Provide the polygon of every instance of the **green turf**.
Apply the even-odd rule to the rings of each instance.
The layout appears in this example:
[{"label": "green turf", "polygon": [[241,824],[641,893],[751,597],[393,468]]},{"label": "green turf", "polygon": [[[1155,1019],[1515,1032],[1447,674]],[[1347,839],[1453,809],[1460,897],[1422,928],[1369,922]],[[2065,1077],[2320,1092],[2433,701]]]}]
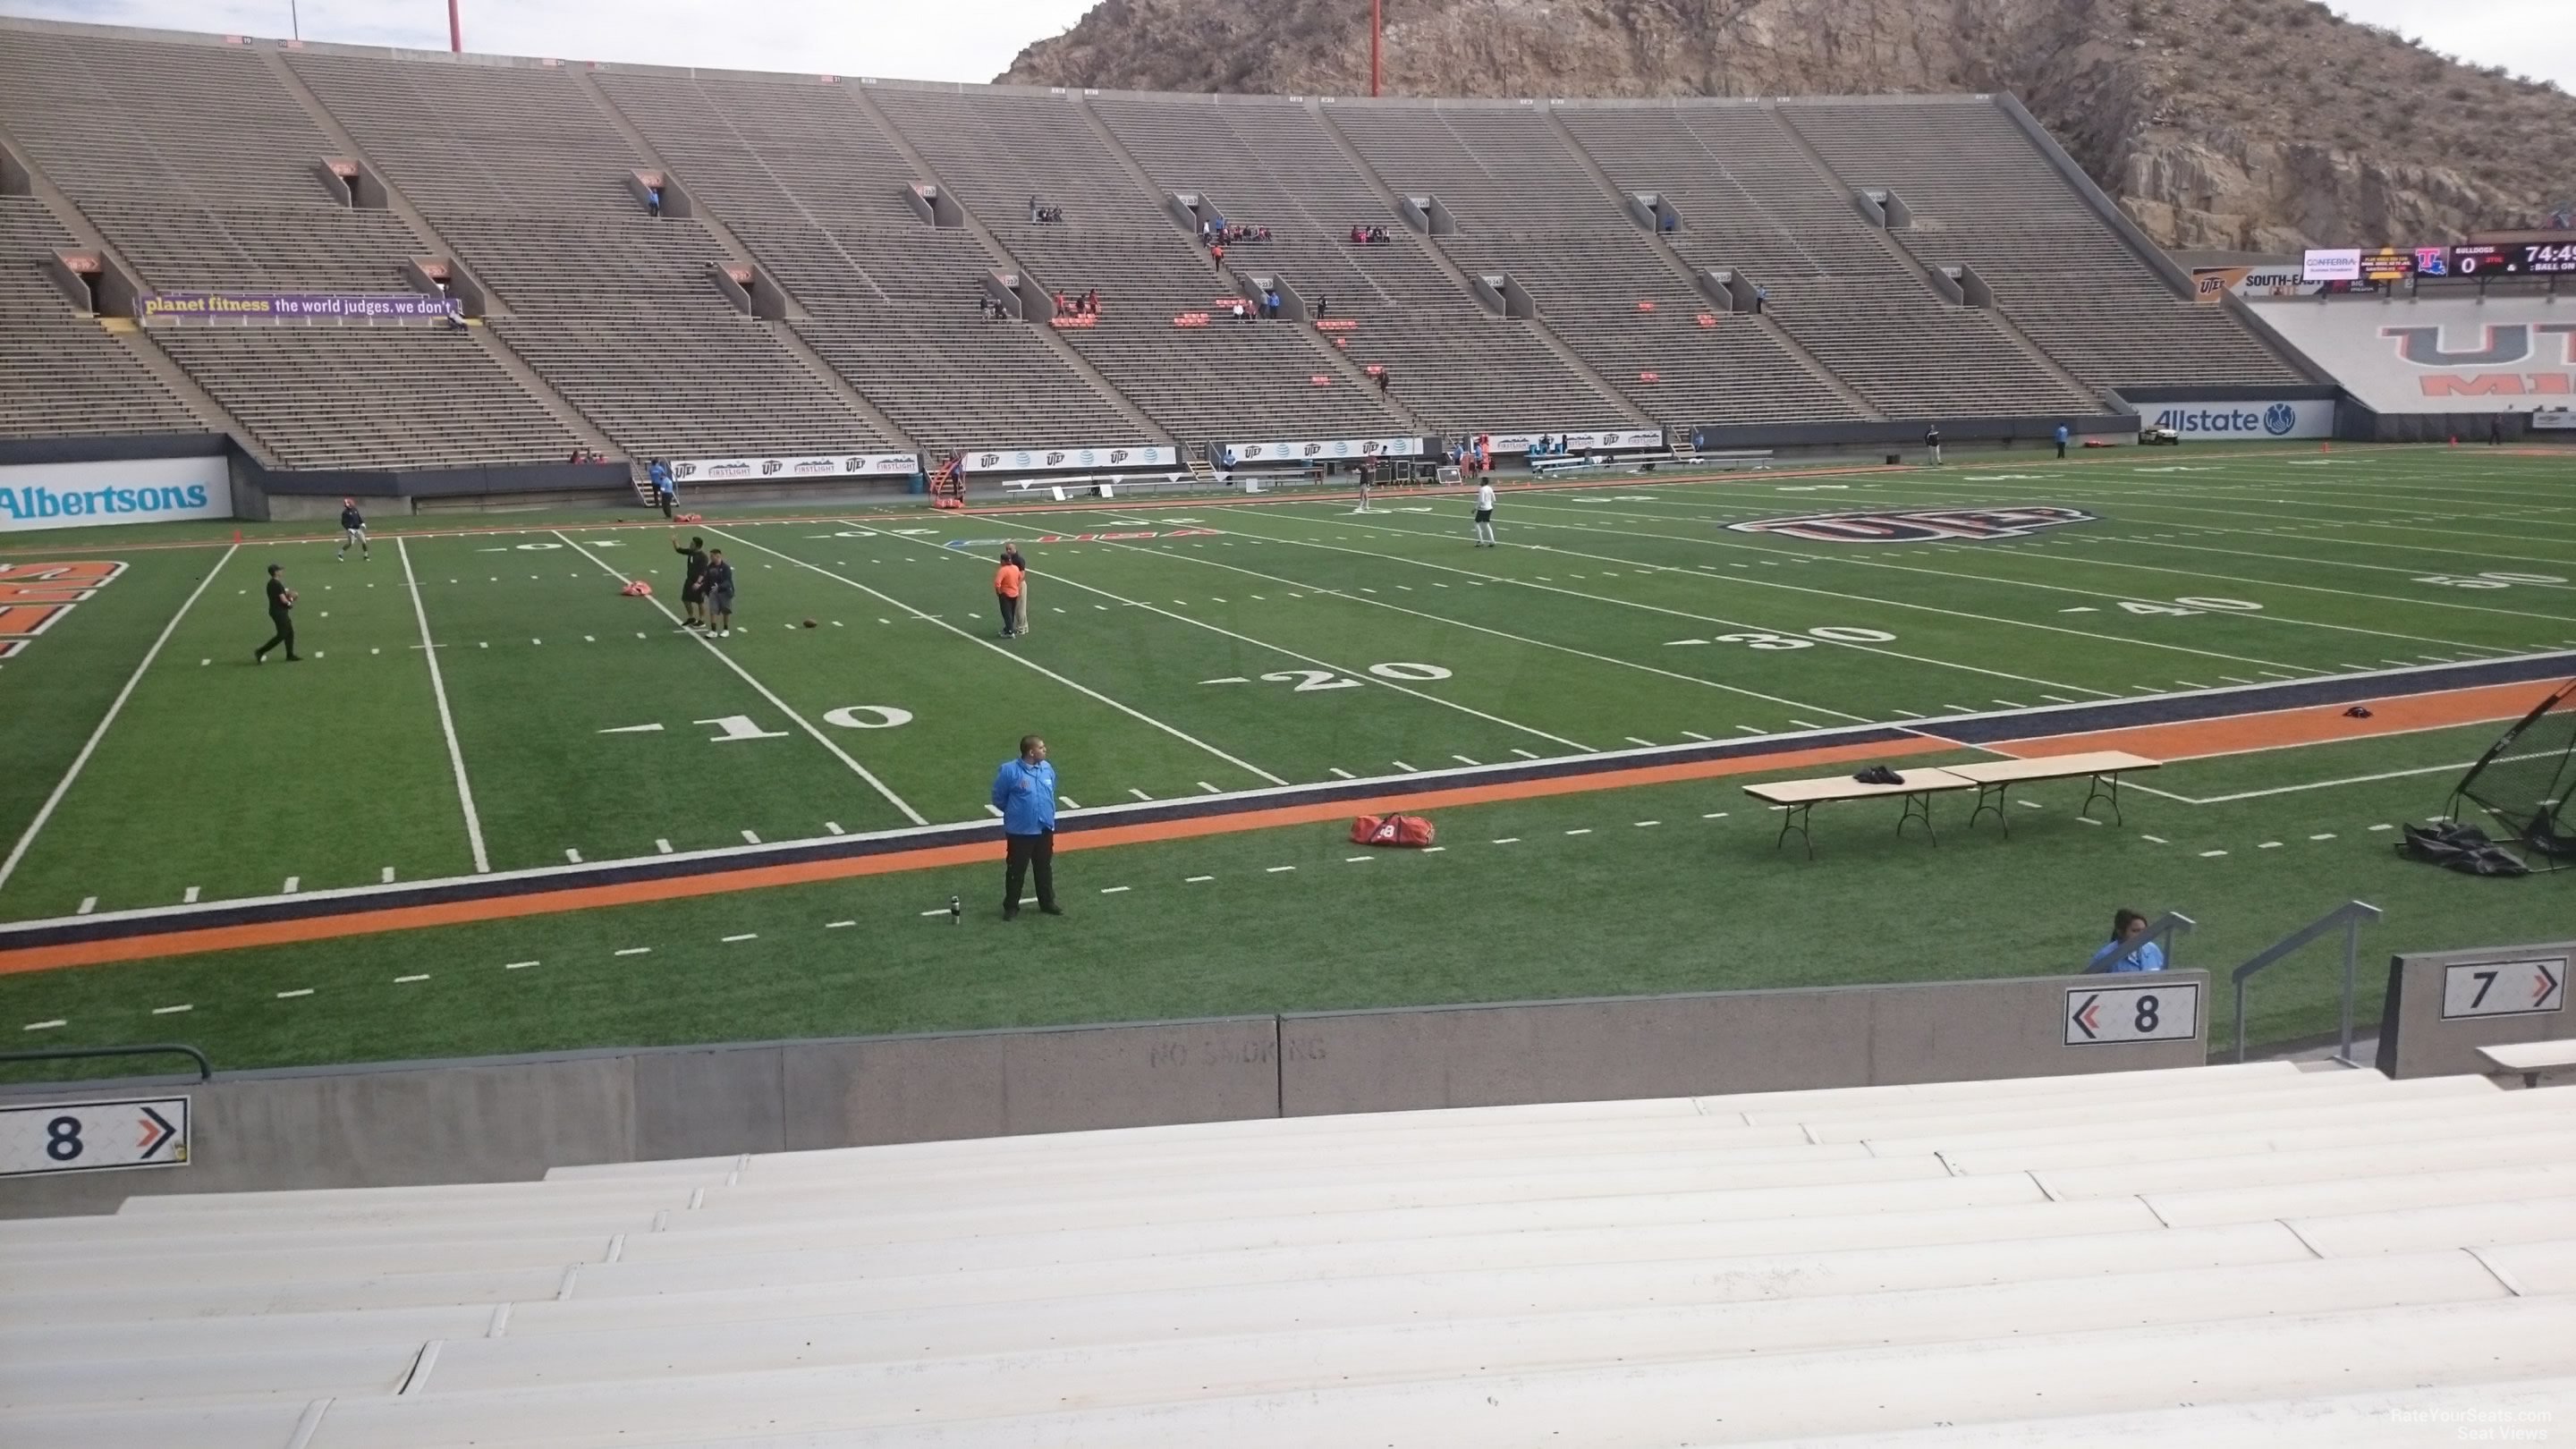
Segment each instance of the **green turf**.
[{"label": "green turf", "polygon": [[[1338,501],[943,517],[851,511],[847,526],[749,517],[704,526],[743,577],[736,636],[702,644],[618,585],[640,575],[675,609],[678,572],[661,530],[579,519],[502,534],[415,527],[364,565],[315,542],[242,548],[194,604],[0,891],[0,919],[261,895],[471,873],[473,848],[421,637],[426,618],[489,865],[506,870],[981,818],[990,770],[1025,729],[1049,735],[1068,798],[1089,806],[1601,750],[2251,683],[2576,646],[2576,491],[2560,461],[2462,450],[2267,456],[2190,451],[1924,471],[1505,495],[1500,549],[1469,549],[1459,499],[1386,496],[1367,518]],[[2008,844],[1945,805],[1943,845],[1897,839],[1869,806],[1821,814],[1815,863],[1771,850],[1774,821],[1725,780],[1447,811],[1445,852],[1353,862],[1330,826],[1066,855],[1073,920],[986,921],[998,886],[981,867],[0,980],[0,1027],[62,1019],[17,1044],[197,1040],[232,1065],[1385,1004],[1985,975],[2060,969],[2080,960],[2115,904],[2182,909],[2207,923],[2183,959],[2223,966],[2347,897],[2386,907],[2370,951],[2565,935],[2574,876],[2479,882],[2397,862],[2385,826],[2431,814],[2495,726],[2177,764],[2112,828],[2076,824],[2066,788],[2033,791]],[[92,533],[61,556],[130,558],[129,573],[0,669],[14,767],[0,776],[0,838],[14,844],[217,550],[144,549]],[[2099,516],[2011,541],[1899,546],[1802,543],[1725,524],[1854,508],[2041,502]],[[2333,1025],[2323,954],[2258,983],[2252,1034],[2276,1041]],[[260,568],[278,560],[305,593],[304,665],[252,667]],[[1018,537],[1035,562],[1035,634],[995,639],[988,548],[941,544]],[[1029,542],[1055,533],[1213,531],[1119,542]],[[925,916],[955,892],[980,913],[962,930]]]}]

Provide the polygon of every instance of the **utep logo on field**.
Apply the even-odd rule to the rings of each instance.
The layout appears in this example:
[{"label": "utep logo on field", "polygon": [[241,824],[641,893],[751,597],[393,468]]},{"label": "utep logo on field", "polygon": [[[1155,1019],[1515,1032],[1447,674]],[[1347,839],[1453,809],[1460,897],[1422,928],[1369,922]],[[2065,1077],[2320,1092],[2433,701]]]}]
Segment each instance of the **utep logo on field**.
[{"label": "utep logo on field", "polygon": [[128,565],[117,561],[88,561],[84,562],[0,564],[0,658],[9,658],[23,651],[33,639],[58,623],[76,604],[92,597],[96,590],[120,576]]},{"label": "utep logo on field", "polygon": [[1732,531],[1778,535],[1814,542],[1907,543],[1946,540],[1982,540],[2026,536],[2041,529],[2095,520],[2095,516],[2078,509],[2055,506],[2025,506],[1982,509],[1936,509],[1824,514],[1742,522],[1729,525]]},{"label": "utep logo on field", "polygon": [[2286,402],[2272,404],[2263,414],[2263,426],[2268,435],[2279,436],[2289,434],[2298,425],[2298,414],[2296,409]]}]

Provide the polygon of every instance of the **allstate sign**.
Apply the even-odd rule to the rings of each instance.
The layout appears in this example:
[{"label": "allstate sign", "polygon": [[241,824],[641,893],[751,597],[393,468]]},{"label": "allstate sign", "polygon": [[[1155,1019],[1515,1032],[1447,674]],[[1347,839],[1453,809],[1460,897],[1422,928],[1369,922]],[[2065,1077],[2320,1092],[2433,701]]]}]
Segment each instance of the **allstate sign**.
[{"label": "allstate sign", "polygon": [[2188,438],[2256,440],[2324,439],[2333,435],[2334,403],[2327,398],[2271,402],[2219,400],[2149,404],[2140,410],[2145,424],[2170,429]]},{"label": "allstate sign", "polygon": [[233,510],[226,460],[210,457],[59,464],[0,466],[0,533],[133,523],[230,518]]}]

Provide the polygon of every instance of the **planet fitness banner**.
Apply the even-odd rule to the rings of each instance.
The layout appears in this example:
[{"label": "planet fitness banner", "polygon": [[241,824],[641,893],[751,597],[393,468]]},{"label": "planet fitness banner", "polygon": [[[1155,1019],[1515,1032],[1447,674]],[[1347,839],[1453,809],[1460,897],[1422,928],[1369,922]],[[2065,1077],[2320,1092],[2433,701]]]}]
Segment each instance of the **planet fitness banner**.
[{"label": "planet fitness banner", "polygon": [[132,523],[230,518],[233,511],[226,460],[219,456],[87,463],[0,466],[0,533]]},{"label": "planet fitness banner", "polygon": [[464,315],[461,300],[420,293],[356,294],[188,291],[163,293],[141,299],[137,312],[143,323],[209,321],[435,321]]},{"label": "planet fitness banner", "polygon": [[683,460],[670,464],[674,481],[679,484],[802,479],[861,476],[906,476],[918,470],[918,455],[913,453]]}]

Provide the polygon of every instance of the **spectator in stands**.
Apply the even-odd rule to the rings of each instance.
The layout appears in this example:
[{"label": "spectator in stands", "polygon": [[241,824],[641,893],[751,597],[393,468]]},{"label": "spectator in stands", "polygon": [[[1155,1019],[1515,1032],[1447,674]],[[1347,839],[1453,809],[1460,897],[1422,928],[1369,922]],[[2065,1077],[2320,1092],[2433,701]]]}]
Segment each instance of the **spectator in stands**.
[{"label": "spectator in stands", "polygon": [[1936,466],[1941,464],[1941,435],[1936,422],[1928,426],[1925,439],[1929,454],[1930,463]]},{"label": "spectator in stands", "polygon": [[2072,429],[2066,424],[2062,422],[2056,426],[2054,434],[2056,457],[2061,460],[2066,457]]},{"label": "spectator in stands", "polygon": [[1084,299],[1084,315],[1097,317],[1098,311],[1098,293],[1096,287],[1086,291]]},{"label": "spectator in stands", "polygon": [[1757,285],[1754,298],[1755,304],[1754,310],[1757,315],[1762,314],[1769,295],[1767,286]]},{"label": "spectator in stands", "polygon": [[1670,233],[1677,231],[1677,217],[1670,214],[1664,214],[1659,219],[1661,232]]},{"label": "spectator in stands", "polygon": [[1244,321],[1250,320],[1244,301],[1240,297],[1232,300],[1231,309],[1231,315],[1235,320]]},{"label": "spectator in stands", "polygon": [[1210,248],[1212,263],[1212,269],[1217,275],[1222,275],[1225,246],[1220,242]]},{"label": "spectator in stands", "polygon": [[1042,219],[1040,202],[1034,195],[1029,198],[1028,205],[1028,220],[1033,224],[1039,223]]},{"label": "spectator in stands", "polygon": [[1316,300],[1314,315],[1315,320],[1319,322],[1327,319],[1329,312],[1329,303],[1328,298],[1319,294]]},{"label": "spectator in stands", "polygon": [[1072,307],[1066,294],[1058,292],[1053,299],[1056,316],[1072,316]]},{"label": "spectator in stands", "polygon": [[1376,370],[1376,378],[1382,394],[1389,393],[1391,380],[1391,367],[1382,365]]},{"label": "spectator in stands", "polygon": [[1264,297],[1265,316],[1273,320],[1280,316],[1282,304],[1279,293],[1274,289],[1265,290]]},{"label": "spectator in stands", "polygon": [[2118,973],[2159,972],[2165,970],[2165,958],[2161,947],[2147,937],[2148,919],[2138,911],[2122,908],[2115,913],[2110,940],[2092,954],[2085,971]]},{"label": "spectator in stands", "polygon": [[646,198],[649,217],[660,218],[663,210],[663,191],[661,186],[657,184],[647,187]]},{"label": "spectator in stands", "polygon": [[1349,235],[1350,242],[1354,245],[1366,245],[1369,239],[1366,228],[1358,224],[1354,224],[1351,229]]},{"label": "spectator in stands", "polygon": [[658,505],[667,521],[673,519],[676,496],[674,480],[667,462],[658,458],[651,461],[648,468],[648,476]]}]

